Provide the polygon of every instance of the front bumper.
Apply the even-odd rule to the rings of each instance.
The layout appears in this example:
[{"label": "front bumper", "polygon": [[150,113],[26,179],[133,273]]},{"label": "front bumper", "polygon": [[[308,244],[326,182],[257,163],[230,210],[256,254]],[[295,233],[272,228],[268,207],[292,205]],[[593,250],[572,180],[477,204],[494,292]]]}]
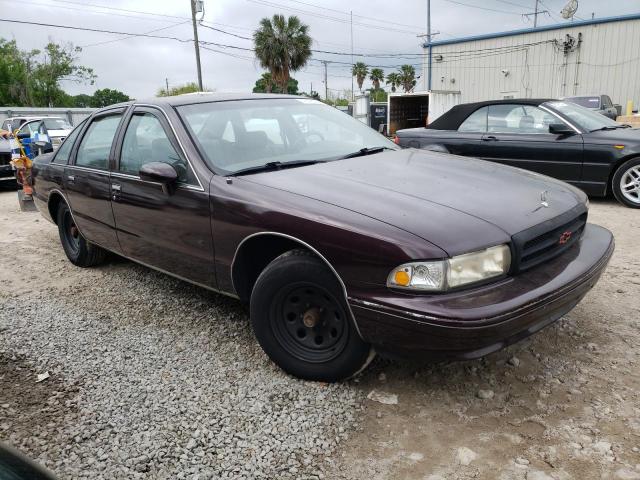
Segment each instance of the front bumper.
[{"label": "front bumper", "polygon": [[560,256],[528,271],[492,284],[460,291],[434,295],[408,295],[381,288],[375,291],[351,291],[348,300],[362,337],[380,352],[402,357],[419,357],[433,359],[469,359],[481,357],[523,339],[557,320],[571,310],[597,282],[614,251],[614,241],[612,233],[599,226],[588,224],[581,239]]}]

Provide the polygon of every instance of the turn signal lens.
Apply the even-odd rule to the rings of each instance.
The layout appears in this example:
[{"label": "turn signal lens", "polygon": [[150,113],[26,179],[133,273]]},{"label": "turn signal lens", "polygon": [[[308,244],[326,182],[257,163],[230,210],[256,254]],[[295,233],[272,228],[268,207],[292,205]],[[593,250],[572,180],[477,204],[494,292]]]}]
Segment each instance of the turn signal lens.
[{"label": "turn signal lens", "polygon": [[408,286],[410,282],[411,278],[411,277],[408,272],[407,273],[408,268],[405,270],[400,270],[396,271],[394,276],[394,280],[397,285],[406,286]]},{"label": "turn signal lens", "polygon": [[621,144],[617,144],[613,146],[615,149],[622,150],[625,148],[625,145]]}]

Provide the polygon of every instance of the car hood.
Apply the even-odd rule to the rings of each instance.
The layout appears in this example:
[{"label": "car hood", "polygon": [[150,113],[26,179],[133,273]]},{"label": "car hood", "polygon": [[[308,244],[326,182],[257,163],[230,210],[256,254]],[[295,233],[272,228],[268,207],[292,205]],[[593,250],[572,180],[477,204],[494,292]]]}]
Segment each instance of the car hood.
[{"label": "car hood", "polygon": [[350,159],[243,176],[245,180],[308,197],[360,213],[412,233],[436,245],[452,255],[508,241],[512,235],[564,213],[586,199],[585,195],[574,187],[554,179],[515,168],[475,159],[414,149],[405,149]]},{"label": "car hood", "polygon": [[636,145],[640,145],[640,129],[634,128],[623,128],[625,129],[605,130],[601,130],[587,133],[583,135],[585,142],[610,143],[620,143],[624,144],[626,143]]}]

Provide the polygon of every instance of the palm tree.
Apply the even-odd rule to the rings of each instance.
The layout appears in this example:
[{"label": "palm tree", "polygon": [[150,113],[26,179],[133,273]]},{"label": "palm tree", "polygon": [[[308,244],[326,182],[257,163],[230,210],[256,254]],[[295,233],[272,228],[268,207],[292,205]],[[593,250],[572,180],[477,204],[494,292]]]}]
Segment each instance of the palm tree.
[{"label": "palm tree", "polygon": [[291,16],[287,19],[282,15],[274,15],[272,19],[264,18],[260,21],[259,27],[253,35],[255,54],[263,68],[267,69],[271,74],[274,83],[280,87],[282,91],[286,93],[291,71],[296,71],[304,67],[311,56],[311,45],[312,41],[308,33],[308,26],[304,24],[295,16]]},{"label": "palm tree", "polygon": [[264,72],[259,80],[260,81],[264,84],[265,92],[267,93],[271,93],[273,89],[274,84],[274,80],[271,73],[269,72]]},{"label": "palm tree", "polygon": [[406,93],[410,92],[414,88],[416,84],[415,73],[415,68],[411,65],[405,64],[400,67],[399,77],[400,83]]},{"label": "palm tree", "polygon": [[374,89],[379,91],[380,87],[380,82],[384,80],[384,72],[382,69],[378,68],[373,68],[370,73],[371,73],[369,78],[373,83]]},{"label": "palm tree", "polygon": [[362,62],[358,62],[352,66],[352,75],[356,77],[357,83],[360,91],[362,91],[363,83],[366,77],[369,72],[368,68],[366,64]]},{"label": "palm tree", "polygon": [[391,90],[392,92],[396,92],[396,87],[400,85],[400,77],[399,73],[395,72],[392,72],[387,75],[386,80],[386,84],[390,84],[391,86]]}]

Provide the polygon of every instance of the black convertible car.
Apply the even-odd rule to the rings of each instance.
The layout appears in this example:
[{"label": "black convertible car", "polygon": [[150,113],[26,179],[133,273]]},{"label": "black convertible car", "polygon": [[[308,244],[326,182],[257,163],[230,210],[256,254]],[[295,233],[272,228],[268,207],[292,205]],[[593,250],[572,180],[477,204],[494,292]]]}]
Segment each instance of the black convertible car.
[{"label": "black convertible car", "polygon": [[618,201],[629,207],[640,208],[640,132],[580,106],[567,102],[548,99],[510,99],[457,105],[425,128],[398,130],[396,142],[402,146],[475,157],[519,167],[563,180],[580,188],[590,195],[603,197],[611,190]]}]

